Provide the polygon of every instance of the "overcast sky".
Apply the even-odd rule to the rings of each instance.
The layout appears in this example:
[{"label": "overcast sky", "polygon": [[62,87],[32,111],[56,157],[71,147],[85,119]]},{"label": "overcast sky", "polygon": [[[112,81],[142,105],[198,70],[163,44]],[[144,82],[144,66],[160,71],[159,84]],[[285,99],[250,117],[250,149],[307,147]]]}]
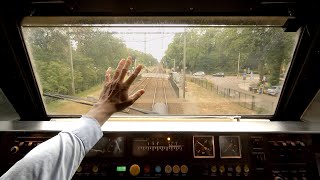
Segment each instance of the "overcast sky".
[{"label": "overcast sky", "polygon": [[147,27],[149,28],[143,27],[123,27],[119,28],[112,28],[112,30],[111,31],[119,33],[119,34],[114,35],[120,38],[124,41],[128,48],[130,48],[141,51],[142,52],[146,51],[146,53],[148,53],[152,55],[160,61],[168,47],[168,46],[173,40],[174,34],[178,32],[183,32],[185,28],[175,27],[167,27],[163,28],[157,27]]}]

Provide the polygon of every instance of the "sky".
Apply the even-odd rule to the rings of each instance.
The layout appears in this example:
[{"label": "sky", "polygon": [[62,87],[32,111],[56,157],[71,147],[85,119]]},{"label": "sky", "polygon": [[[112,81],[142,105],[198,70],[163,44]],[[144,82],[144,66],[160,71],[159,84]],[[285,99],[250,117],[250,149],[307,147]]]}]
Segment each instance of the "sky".
[{"label": "sky", "polygon": [[169,44],[173,41],[173,36],[174,38],[175,33],[182,32],[184,31],[184,28],[180,27],[124,27],[120,27],[122,28],[116,27],[118,28],[112,28],[111,31],[116,32],[115,36],[123,40],[123,41],[129,49],[130,48],[143,52],[150,54],[154,57],[160,61],[163,56],[164,56]]}]

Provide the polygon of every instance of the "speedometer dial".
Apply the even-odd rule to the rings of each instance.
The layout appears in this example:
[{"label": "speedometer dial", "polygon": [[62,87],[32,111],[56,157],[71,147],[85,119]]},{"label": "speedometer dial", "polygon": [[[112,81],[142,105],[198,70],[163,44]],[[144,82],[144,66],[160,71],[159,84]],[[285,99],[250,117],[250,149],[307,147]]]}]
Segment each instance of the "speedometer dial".
[{"label": "speedometer dial", "polygon": [[219,139],[220,153],[220,157],[223,158],[241,158],[241,152],[240,137],[238,136],[220,136]]},{"label": "speedometer dial", "polygon": [[214,136],[193,136],[193,150],[194,158],[213,158],[215,157],[214,144]]}]

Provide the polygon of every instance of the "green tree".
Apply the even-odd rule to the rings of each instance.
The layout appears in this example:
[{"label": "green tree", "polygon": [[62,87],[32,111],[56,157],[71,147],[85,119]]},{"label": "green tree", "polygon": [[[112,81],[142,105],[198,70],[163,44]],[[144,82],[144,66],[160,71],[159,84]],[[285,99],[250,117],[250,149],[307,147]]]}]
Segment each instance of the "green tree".
[{"label": "green tree", "polygon": [[146,67],[150,66],[154,66],[158,64],[158,62],[156,58],[155,58],[150,54],[146,54],[140,51],[136,50],[135,50],[128,48],[128,54],[132,56],[138,63],[139,64],[141,64],[145,66]]},{"label": "green tree", "polygon": [[[216,27],[218,28],[200,28],[188,29],[185,34],[187,39],[186,48],[186,66],[191,71],[204,71],[207,73],[213,73],[221,71],[234,74],[238,72],[238,62],[240,65],[239,69],[249,69],[258,71],[261,79],[264,75],[268,75],[272,85],[275,85],[279,83],[280,69],[288,65],[294,46],[295,33],[289,33],[285,32],[280,28],[252,27],[244,28],[222,28]],[[172,59],[175,59],[177,64],[181,67],[183,58],[182,54],[183,50],[183,33],[179,33],[175,35],[173,42],[169,45],[164,57],[163,56],[162,61],[166,61],[172,68],[173,66]]]}]

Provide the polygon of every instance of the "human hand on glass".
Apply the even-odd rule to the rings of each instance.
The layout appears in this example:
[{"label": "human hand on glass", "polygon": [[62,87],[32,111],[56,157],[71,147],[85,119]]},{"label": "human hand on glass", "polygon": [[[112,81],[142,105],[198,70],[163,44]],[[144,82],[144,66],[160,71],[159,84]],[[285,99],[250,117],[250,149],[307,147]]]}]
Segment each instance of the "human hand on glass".
[{"label": "human hand on glass", "polygon": [[125,81],[125,77],[132,62],[132,58],[130,56],[126,59],[121,59],[116,69],[113,77],[111,77],[111,73],[112,69],[109,67],[106,72],[105,77],[105,82],[101,93],[98,102],[90,109],[88,113],[85,114],[86,117],[90,117],[96,119],[99,123],[102,126],[110,116],[114,113],[122,110],[130,106],[139,98],[144,94],[144,90],[140,89],[133,94],[129,96],[128,93],[129,88],[140,72],[143,67],[142,65],[138,65],[133,72]]}]

